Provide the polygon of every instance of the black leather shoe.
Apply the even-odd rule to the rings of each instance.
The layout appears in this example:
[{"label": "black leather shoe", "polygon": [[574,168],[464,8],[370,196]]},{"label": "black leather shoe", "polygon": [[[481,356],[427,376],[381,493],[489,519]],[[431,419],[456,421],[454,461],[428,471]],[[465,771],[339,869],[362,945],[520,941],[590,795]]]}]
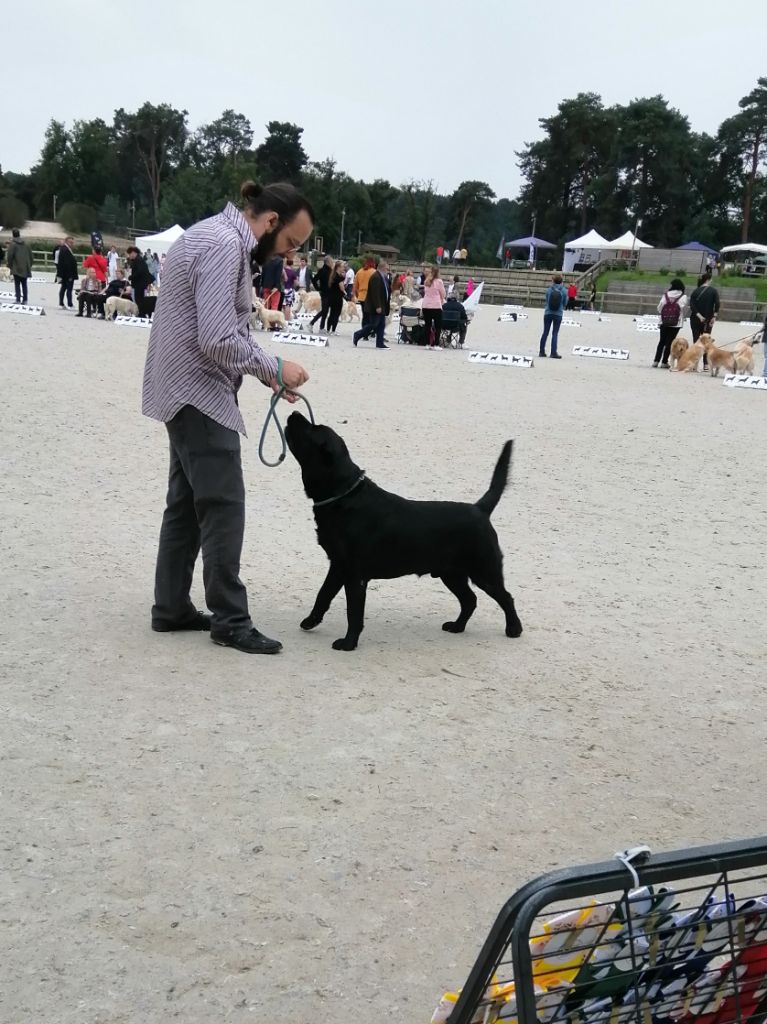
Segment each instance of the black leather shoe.
[{"label": "black leather shoe", "polygon": [[282,650],[282,645],[279,641],[271,639],[263,635],[256,628],[234,633],[211,633],[211,640],[218,645],[234,648],[244,653],[259,654],[276,654]]},{"label": "black leather shoe", "polygon": [[179,623],[170,623],[160,620],[152,623],[152,630],[160,632],[185,631],[210,631],[212,616],[197,610],[194,617]]},{"label": "black leather shoe", "polygon": [[554,353],[552,353],[550,357],[550,358],[555,359],[559,359],[563,358],[558,354]]}]

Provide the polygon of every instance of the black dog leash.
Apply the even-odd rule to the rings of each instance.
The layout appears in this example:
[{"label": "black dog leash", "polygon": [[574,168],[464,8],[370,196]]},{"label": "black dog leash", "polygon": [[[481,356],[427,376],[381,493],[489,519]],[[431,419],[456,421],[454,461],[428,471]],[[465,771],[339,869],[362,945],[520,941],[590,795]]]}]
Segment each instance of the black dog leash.
[{"label": "black dog leash", "polygon": [[[287,444],[284,431],[276,413],[276,407],[285,394],[293,395],[301,399],[306,404],[311,422],[316,426],[312,408],[307,398],[299,392],[289,388],[285,385],[282,372],[283,362],[282,357],[277,357],[278,368],[277,373],[278,390],[273,394],[261,434],[258,449],[259,458],[264,465],[271,468],[277,467],[284,461],[287,451]],[[268,428],[271,419],[273,419],[281,441],[282,450],[276,461],[271,462],[266,459],[263,451]]]}]

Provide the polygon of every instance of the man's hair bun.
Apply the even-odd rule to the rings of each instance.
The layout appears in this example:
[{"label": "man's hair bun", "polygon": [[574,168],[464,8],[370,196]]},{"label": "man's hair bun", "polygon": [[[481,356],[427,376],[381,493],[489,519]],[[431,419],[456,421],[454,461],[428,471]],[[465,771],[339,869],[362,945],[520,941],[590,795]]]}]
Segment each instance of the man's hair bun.
[{"label": "man's hair bun", "polygon": [[251,180],[249,180],[242,183],[241,188],[241,195],[244,201],[252,201],[258,198],[261,194],[263,190],[262,187]]}]

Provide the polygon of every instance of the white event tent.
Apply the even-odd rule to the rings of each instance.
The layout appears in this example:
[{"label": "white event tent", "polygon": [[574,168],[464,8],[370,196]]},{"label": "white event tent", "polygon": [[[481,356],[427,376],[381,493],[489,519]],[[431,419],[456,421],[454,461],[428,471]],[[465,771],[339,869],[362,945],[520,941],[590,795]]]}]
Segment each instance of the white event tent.
[{"label": "white event tent", "polygon": [[185,233],[183,229],[177,224],[172,227],[162,232],[152,235],[137,237],[135,241],[136,246],[144,253],[147,249],[159,256],[166,254],[171,246],[179,237]]},{"label": "white event tent", "polygon": [[562,270],[566,273],[571,272],[577,263],[596,262],[601,258],[600,254],[602,250],[608,250],[612,248],[611,244],[595,230],[592,229],[584,235],[565,244],[563,265]]},{"label": "white event tent", "polygon": [[646,248],[654,248],[649,244],[644,242],[637,237],[632,231],[628,230],[622,235],[608,243],[608,249],[624,251],[636,250]]},{"label": "white event tent", "polygon": [[767,245],[756,243],[741,243],[735,245],[727,246],[720,249],[721,253],[727,253],[739,251],[751,254],[763,255],[767,254]]}]

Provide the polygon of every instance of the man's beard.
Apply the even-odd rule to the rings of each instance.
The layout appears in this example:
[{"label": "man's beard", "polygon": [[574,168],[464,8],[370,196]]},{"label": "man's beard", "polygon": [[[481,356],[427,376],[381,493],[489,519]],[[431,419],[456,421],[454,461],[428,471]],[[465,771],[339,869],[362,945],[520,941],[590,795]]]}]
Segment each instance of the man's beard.
[{"label": "man's beard", "polygon": [[265,265],[274,254],[276,238],[281,226],[263,234],[254,248],[251,253],[251,259],[262,269]]}]

